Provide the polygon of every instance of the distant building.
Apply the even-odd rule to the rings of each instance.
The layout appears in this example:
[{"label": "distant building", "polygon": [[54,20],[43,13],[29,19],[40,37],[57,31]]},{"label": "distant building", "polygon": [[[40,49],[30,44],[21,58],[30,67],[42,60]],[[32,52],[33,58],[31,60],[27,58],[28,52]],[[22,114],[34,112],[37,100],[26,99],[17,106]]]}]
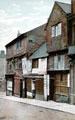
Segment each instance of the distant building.
[{"label": "distant building", "polygon": [[0,53],[0,91],[4,91],[5,89],[5,79],[6,67],[6,58],[5,51],[1,50]]}]

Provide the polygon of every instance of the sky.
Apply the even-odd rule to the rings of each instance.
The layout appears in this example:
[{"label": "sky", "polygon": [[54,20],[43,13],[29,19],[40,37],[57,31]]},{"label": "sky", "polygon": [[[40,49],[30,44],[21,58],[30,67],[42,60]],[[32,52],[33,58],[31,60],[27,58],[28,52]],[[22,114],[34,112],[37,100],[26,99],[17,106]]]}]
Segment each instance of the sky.
[{"label": "sky", "polygon": [[[18,30],[19,30],[21,34],[30,30],[43,24],[47,22],[49,16],[53,7],[55,0],[0,0],[0,50],[5,50],[5,45],[17,37]],[[57,1],[69,3],[72,1],[70,0],[59,0]]]}]

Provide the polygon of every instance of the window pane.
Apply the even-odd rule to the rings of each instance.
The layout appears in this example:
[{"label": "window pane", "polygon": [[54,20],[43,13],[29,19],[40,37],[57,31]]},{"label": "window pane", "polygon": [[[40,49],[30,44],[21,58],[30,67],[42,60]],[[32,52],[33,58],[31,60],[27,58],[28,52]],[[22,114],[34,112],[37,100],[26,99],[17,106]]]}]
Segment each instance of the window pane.
[{"label": "window pane", "polygon": [[59,25],[56,25],[56,36],[61,35],[61,23],[57,24]]},{"label": "window pane", "polygon": [[55,35],[55,26],[53,26],[52,29],[52,37],[56,36]]},{"label": "window pane", "polygon": [[54,58],[54,69],[58,69],[58,57],[56,55]]}]

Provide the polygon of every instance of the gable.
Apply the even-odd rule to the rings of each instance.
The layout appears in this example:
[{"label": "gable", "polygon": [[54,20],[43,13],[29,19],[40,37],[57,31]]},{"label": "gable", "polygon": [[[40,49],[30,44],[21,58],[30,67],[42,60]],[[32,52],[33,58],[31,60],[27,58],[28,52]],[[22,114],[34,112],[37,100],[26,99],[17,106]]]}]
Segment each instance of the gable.
[{"label": "gable", "polygon": [[[63,16],[65,17],[66,15],[64,11],[63,13],[63,11],[56,3],[53,8],[52,12],[49,19],[49,22],[51,25],[54,24],[54,23],[57,24],[55,23],[61,21]],[[52,23],[53,24],[51,24],[51,23]]]},{"label": "gable", "polygon": [[71,4],[64,3],[58,2],[56,2],[62,9],[66,14],[70,14],[71,12]]},{"label": "gable", "polygon": [[61,20],[63,17],[66,17],[66,15],[71,13],[71,5],[69,4],[59,2],[55,2],[54,6],[53,7],[52,11],[50,15],[47,23],[45,29],[46,29],[50,21],[53,22],[53,21],[57,21],[57,19]]}]

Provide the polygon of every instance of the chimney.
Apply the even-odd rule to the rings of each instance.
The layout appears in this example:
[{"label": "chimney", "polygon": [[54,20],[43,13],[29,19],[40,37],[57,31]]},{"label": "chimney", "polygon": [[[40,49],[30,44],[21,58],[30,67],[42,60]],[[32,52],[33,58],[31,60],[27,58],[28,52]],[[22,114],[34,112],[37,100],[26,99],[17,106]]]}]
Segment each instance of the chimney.
[{"label": "chimney", "polygon": [[72,14],[75,14],[75,0],[71,0],[71,10]]},{"label": "chimney", "polygon": [[18,29],[17,37],[21,35],[20,31]]}]

